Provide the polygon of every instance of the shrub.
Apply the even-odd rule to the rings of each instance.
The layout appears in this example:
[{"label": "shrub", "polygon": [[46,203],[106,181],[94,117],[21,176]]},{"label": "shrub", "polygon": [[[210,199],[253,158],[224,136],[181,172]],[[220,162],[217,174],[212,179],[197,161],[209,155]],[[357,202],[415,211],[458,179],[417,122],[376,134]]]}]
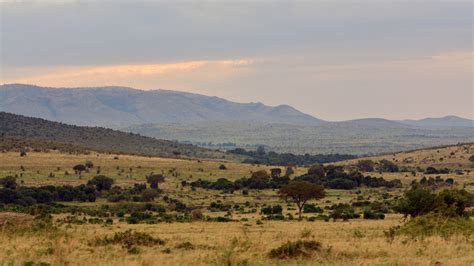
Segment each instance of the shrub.
[{"label": "shrub", "polygon": [[176,246],[177,249],[191,250],[194,249],[194,245],[188,241],[184,242],[183,242],[177,245]]},{"label": "shrub", "polygon": [[423,215],[419,216],[411,220],[407,223],[398,229],[397,234],[401,234],[406,235],[413,237],[422,237],[434,235],[439,235],[445,237],[449,237],[453,235],[463,235],[468,237],[474,234],[474,221],[466,217],[453,217],[447,218],[440,214],[430,213],[431,214]]},{"label": "shrub", "polygon": [[87,160],[84,165],[88,168],[93,168],[93,166],[94,166],[92,161],[88,160]]},{"label": "shrub", "polygon": [[469,157],[469,161],[474,162],[474,154]]},{"label": "shrub", "polygon": [[165,181],[165,177],[163,175],[159,174],[155,175],[150,175],[146,177],[147,182],[149,183],[151,188],[154,189],[158,189],[158,184],[163,182]]},{"label": "shrub", "polygon": [[204,217],[203,213],[199,210],[193,210],[191,213],[192,219],[195,221],[200,221],[204,219]]},{"label": "shrub", "polygon": [[113,236],[109,237],[105,236],[101,238],[96,238],[94,245],[100,246],[111,245],[120,245],[125,248],[130,249],[135,246],[147,246],[164,245],[165,241],[158,238],[155,238],[150,235],[146,233],[139,232],[133,231],[130,229],[123,232],[116,232]]},{"label": "shrub", "polygon": [[95,186],[98,191],[106,190],[110,190],[114,181],[112,178],[107,177],[103,175],[99,175],[92,178],[92,179],[88,181],[88,185],[90,185]]},{"label": "shrub", "polygon": [[333,210],[329,216],[335,220],[340,219],[345,220],[358,218],[361,216],[357,213],[355,213],[355,209],[351,206],[347,204],[340,203],[338,204],[333,205],[329,208]]},{"label": "shrub", "polygon": [[399,167],[394,163],[385,159],[379,161],[379,171],[384,172],[399,172]]},{"label": "shrub", "polygon": [[415,217],[433,212],[439,213],[447,217],[464,216],[466,215],[465,208],[468,207],[470,194],[466,190],[450,189],[446,189],[437,194],[433,190],[414,184],[405,194],[403,199],[401,199],[395,209],[406,216]]},{"label": "shrub", "polygon": [[5,177],[0,179],[0,185],[7,189],[15,189],[17,186],[16,178],[13,176],[7,176]]},{"label": "shrub", "polygon": [[306,213],[322,213],[325,211],[320,207],[319,207],[314,204],[306,204],[303,209],[303,212]]},{"label": "shrub", "polygon": [[276,205],[272,206],[269,206],[261,209],[261,213],[266,215],[281,214],[283,210],[281,205]]},{"label": "shrub", "polygon": [[219,169],[220,170],[227,170],[227,168],[224,164],[220,164]]},{"label": "shrub", "polygon": [[375,163],[371,160],[359,160],[357,164],[357,168],[361,171],[366,172],[370,172],[374,171],[374,169]]},{"label": "shrub", "polygon": [[381,220],[385,219],[385,215],[386,214],[382,213],[375,212],[371,210],[365,210],[363,214],[363,218],[366,219],[371,219],[376,220],[381,219]]},{"label": "shrub", "polygon": [[317,251],[321,250],[321,243],[313,240],[299,240],[295,242],[288,242],[284,244],[277,248],[273,249],[268,253],[271,258],[277,258],[281,259],[292,258],[301,256],[305,256],[307,257],[313,255]]}]

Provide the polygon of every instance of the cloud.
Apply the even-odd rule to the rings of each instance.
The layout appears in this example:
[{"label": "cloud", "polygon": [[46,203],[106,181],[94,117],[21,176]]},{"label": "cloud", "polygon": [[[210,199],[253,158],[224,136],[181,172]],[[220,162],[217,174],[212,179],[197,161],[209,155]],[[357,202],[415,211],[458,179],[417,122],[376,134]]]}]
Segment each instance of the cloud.
[{"label": "cloud", "polygon": [[[100,86],[117,85],[138,87],[144,89],[161,88],[159,80],[166,80],[170,77],[180,76],[186,80],[187,75],[191,77],[198,73],[202,79],[222,79],[229,76],[233,72],[239,71],[235,68],[240,68],[251,65],[254,60],[246,59],[236,59],[234,60],[226,59],[224,60],[207,60],[180,62],[161,64],[141,64],[119,65],[91,66],[81,66],[71,67],[67,66],[53,67],[14,68],[4,76],[13,76],[13,78],[2,79],[1,83],[16,83],[39,84],[44,86],[59,87]],[[173,84],[167,84],[174,88]],[[18,77],[14,77],[16,73]]]}]

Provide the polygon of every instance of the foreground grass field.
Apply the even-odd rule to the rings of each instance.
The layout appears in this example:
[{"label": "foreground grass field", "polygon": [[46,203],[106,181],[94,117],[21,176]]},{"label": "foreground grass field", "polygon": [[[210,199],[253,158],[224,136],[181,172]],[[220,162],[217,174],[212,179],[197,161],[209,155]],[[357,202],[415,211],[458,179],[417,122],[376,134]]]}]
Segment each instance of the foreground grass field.
[{"label": "foreground grass field", "polygon": [[[32,215],[7,212],[0,213],[0,265],[223,265],[470,265],[474,264],[474,240],[472,235],[457,234],[448,237],[434,236],[414,237],[390,234],[392,228],[405,223],[401,214],[388,213],[384,220],[351,219],[347,221],[324,221],[320,219],[299,221],[290,219],[283,221],[265,220],[260,212],[261,207],[277,204],[282,205],[285,217],[296,216],[297,212],[294,206],[283,201],[273,189],[226,192],[180,185],[183,181],[190,182],[198,179],[213,180],[224,177],[232,181],[260,170],[271,170],[271,166],[243,164],[225,161],[208,161],[146,157],[95,153],[75,155],[51,151],[47,153],[29,151],[26,157],[14,152],[0,153],[0,176],[16,176],[20,186],[61,185],[75,185],[84,184],[99,173],[113,178],[116,185],[127,187],[146,182],[146,176],[152,173],[163,173],[167,180],[159,186],[163,192],[152,203],[168,206],[164,196],[183,201],[190,209],[199,210],[207,217],[229,217],[229,222],[205,222],[201,221],[146,224],[129,224],[122,218],[111,216],[110,223],[92,224],[61,223],[68,214],[53,214],[53,224],[37,227]],[[442,178],[453,177],[456,181],[456,187],[472,191],[474,179],[473,165],[468,159],[474,150],[473,145],[467,145],[377,157],[373,160],[389,159],[403,166],[439,166],[440,160],[453,171],[448,174],[436,174]],[[310,202],[324,208],[324,214],[328,214],[330,205],[341,203],[351,204],[360,201],[380,201],[399,197],[413,180],[420,180],[426,174],[420,173],[413,175],[409,172],[377,173],[366,173],[389,180],[401,179],[404,188],[370,188],[364,187],[347,190],[328,189],[324,199]],[[120,244],[96,245],[96,241],[130,229],[134,232],[143,232],[165,242],[151,246],[139,245],[126,249]],[[281,259],[269,257],[269,252],[285,243],[298,240],[307,241],[314,240],[321,243],[321,247],[309,257],[298,257]],[[99,197],[96,202],[64,202],[63,205],[87,208],[120,208],[121,203],[111,202]],[[245,206],[244,211],[210,210],[209,205],[215,201],[223,204]],[[90,161],[95,165],[80,175],[74,173],[72,166]],[[304,167],[296,167],[294,176],[304,174],[309,170]],[[347,161],[339,164],[350,165],[357,161]],[[309,212],[306,217],[317,217]],[[79,219],[90,218],[79,214]],[[219,169],[223,163],[226,169]]]},{"label": "foreground grass field", "polygon": [[[246,222],[216,223],[201,222],[146,225],[135,225],[119,224],[110,226],[90,225],[81,225],[63,226],[59,230],[31,233],[17,233],[9,234],[5,231],[0,233],[0,261],[2,265],[21,265],[27,262],[42,262],[54,265],[269,265],[455,265],[473,265],[474,259],[473,240],[458,236],[446,239],[437,236],[420,239],[413,239],[402,237],[397,238],[390,243],[384,233],[392,226],[400,224],[400,216],[394,215],[382,221],[355,220],[347,222],[288,222],[268,221],[261,225]],[[166,244],[150,247],[140,247],[137,254],[131,254],[119,245],[97,246],[91,245],[96,238],[126,230],[131,229],[149,234],[164,240]],[[278,260],[269,258],[269,251],[288,241],[294,241],[299,239],[314,239],[322,243],[322,248],[314,257]]]}]

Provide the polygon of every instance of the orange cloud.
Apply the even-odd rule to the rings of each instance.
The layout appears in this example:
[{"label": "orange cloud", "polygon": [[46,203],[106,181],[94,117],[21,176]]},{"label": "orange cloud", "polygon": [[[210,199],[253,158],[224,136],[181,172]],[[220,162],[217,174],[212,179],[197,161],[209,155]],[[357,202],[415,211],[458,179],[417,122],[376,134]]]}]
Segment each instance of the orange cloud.
[{"label": "orange cloud", "polygon": [[[150,76],[161,77],[169,75],[175,75],[184,72],[202,71],[210,68],[221,72],[227,69],[228,71],[234,67],[250,65],[254,61],[247,59],[240,59],[236,60],[203,60],[161,64],[139,64],[117,65],[93,66],[69,67],[37,68],[33,69],[20,69],[11,71],[12,78],[4,78],[1,83],[23,83],[36,84],[48,86],[73,86],[94,85],[89,82],[98,82],[95,85],[107,85],[118,84],[114,81],[120,81],[128,79],[147,78]],[[22,77],[14,78],[21,73]],[[8,73],[4,73],[4,77],[9,75]]]}]

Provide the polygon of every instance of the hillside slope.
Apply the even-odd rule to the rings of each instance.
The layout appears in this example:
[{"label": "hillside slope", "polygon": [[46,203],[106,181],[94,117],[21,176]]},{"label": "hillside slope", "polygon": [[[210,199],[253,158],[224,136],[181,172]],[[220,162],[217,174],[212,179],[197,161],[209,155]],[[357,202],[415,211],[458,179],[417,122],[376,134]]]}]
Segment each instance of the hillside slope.
[{"label": "hillside slope", "polygon": [[110,129],[95,127],[76,126],[34,118],[2,112],[0,112],[0,136],[20,139],[33,139],[51,141],[70,144],[77,145],[94,150],[110,152],[115,152],[153,156],[175,157],[177,154],[191,157],[204,158],[213,158],[220,159],[227,158],[230,156],[220,152],[206,149],[186,144],[179,144],[173,141],[154,139],[156,138],[146,137],[131,133],[127,133]]},{"label": "hillside slope", "polygon": [[312,124],[324,123],[323,121],[298,111],[290,106],[282,105],[275,107],[267,106],[261,103],[236,103],[221,98],[181,92],[162,90],[145,91],[122,87],[78,88],[48,88],[19,84],[0,85],[0,111],[41,118],[49,120],[79,125],[105,126],[110,127],[127,126],[135,124],[156,123],[196,123],[210,121],[253,121],[261,123]]}]

